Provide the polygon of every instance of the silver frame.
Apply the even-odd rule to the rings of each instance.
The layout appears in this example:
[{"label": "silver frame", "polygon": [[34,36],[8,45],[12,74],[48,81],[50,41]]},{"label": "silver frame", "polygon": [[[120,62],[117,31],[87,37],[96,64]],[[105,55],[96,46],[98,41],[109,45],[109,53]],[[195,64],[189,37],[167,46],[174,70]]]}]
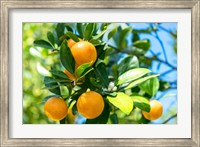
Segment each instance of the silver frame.
[{"label": "silver frame", "polygon": [[[0,145],[2,146],[200,146],[200,105],[200,77],[200,42],[200,0],[159,0],[152,1],[138,0],[132,1],[134,0],[120,0],[116,1],[112,0],[108,1],[83,0],[78,1],[74,0],[73,1],[57,0],[53,1],[49,0],[24,1],[14,0],[0,0],[1,7],[1,18],[0,16],[1,27],[0,31],[1,35],[0,62],[0,111],[1,120],[0,122],[1,132]],[[191,9],[192,13],[192,80],[192,121],[191,119],[192,125],[192,137],[187,139],[157,139],[153,138],[149,139],[141,139],[143,138],[135,139],[105,139],[54,139],[41,139],[19,139],[9,138],[9,130],[8,121],[9,110],[8,112],[9,104],[9,59],[8,53],[9,51],[9,10],[14,9],[21,9],[23,8],[46,8],[50,9],[61,8],[74,8],[72,9],[81,8],[87,9],[96,8],[110,8],[137,9],[141,8],[150,9],[164,9],[168,8],[175,9],[180,9],[182,8]]]}]

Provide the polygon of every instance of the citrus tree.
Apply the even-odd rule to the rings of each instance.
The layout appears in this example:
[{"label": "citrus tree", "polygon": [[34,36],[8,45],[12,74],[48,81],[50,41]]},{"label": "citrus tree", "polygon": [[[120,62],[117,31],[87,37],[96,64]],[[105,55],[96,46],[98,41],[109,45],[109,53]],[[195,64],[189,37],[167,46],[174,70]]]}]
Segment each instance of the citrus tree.
[{"label": "citrus tree", "polygon": [[48,68],[52,76],[44,76],[44,88],[42,89],[49,90],[51,94],[43,99],[44,103],[44,112],[48,118],[54,121],[58,121],[62,124],[69,123],[74,123],[74,119],[82,117],[87,119],[82,123],[91,124],[104,124],[109,123],[114,124],[122,122],[123,123],[147,123],[152,120],[158,119],[162,114],[162,104],[156,100],[154,98],[160,87],[163,87],[163,82],[159,81],[158,77],[159,75],[148,69],[150,62],[150,60],[145,57],[145,53],[150,49],[150,42],[148,39],[144,40],[140,40],[138,33],[140,33],[127,24],[111,23],[57,23],[54,30],[47,33],[47,40],[42,39],[34,41],[34,45],[40,47],[47,49],[50,56],[55,60]]}]

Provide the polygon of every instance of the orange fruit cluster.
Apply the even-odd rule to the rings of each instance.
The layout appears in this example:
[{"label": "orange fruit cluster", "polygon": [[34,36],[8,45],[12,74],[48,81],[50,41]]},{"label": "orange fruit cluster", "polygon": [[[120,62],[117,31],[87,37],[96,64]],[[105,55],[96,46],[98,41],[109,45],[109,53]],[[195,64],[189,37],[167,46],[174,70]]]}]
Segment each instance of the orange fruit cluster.
[{"label": "orange fruit cluster", "polygon": [[[98,93],[94,91],[84,92],[78,99],[77,102],[77,109],[79,113],[83,116],[88,119],[93,119],[97,117],[103,112],[104,106],[104,101],[102,96]],[[70,124],[72,120],[73,122],[75,118],[75,117],[72,113],[72,109],[68,109],[67,105],[63,99],[62,98],[54,97],[47,100],[44,106],[44,111],[48,118],[52,120],[57,121],[61,120],[67,116],[67,114],[70,115],[68,119],[70,120]]]}]

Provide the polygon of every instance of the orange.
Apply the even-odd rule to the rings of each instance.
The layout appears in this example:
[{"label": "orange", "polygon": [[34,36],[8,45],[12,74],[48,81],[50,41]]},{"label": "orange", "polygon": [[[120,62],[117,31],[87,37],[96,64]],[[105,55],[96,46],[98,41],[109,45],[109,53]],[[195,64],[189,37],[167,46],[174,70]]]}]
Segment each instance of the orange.
[{"label": "orange", "polygon": [[75,74],[75,76],[68,71],[69,70],[64,69],[64,72],[70,80],[74,81],[75,80],[79,77]]},{"label": "orange", "polygon": [[88,91],[90,92],[86,92],[81,95],[78,99],[77,104],[77,109],[80,114],[86,118],[91,119],[98,117],[102,112],[104,108],[104,101],[102,96],[98,93],[93,91]]},{"label": "orange", "polygon": [[67,105],[63,99],[61,98],[55,97],[51,97],[53,98],[48,99],[45,104],[44,107],[44,111],[48,118],[52,120],[57,121],[61,120],[67,116],[68,109]]},{"label": "orange", "polygon": [[162,114],[163,108],[162,104],[158,101],[157,100],[153,100],[151,101],[150,102],[150,112],[148,112],[142,111],[143,114],[146,119],[151,120],[155,120],[159,118]]},{"label": "orange", "polygon": [[97,52],[95,46],[91,43],[87,41],[82,41],[78,42],[72,46],[71,51],[74,58],[77,66],[79,66],[85,63],[89,63],[93,64],[96,61],[97,57]]},{"label": "orange", "polygon": [[[68,47],[71,48],[72,48],[73,45],[77,43],[78,42],[76,42],[72,39],[71,38],[67,40],[68,44]],[[83,40],[79,38],[79,41],[81,41]]]}]

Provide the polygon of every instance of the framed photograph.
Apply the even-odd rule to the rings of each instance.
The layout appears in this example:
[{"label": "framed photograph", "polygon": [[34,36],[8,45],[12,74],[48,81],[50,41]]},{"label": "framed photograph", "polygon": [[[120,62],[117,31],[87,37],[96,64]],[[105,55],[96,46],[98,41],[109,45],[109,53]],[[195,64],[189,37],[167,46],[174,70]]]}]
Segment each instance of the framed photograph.
[{"label": "framed photograph", "polygon": [[194,1],[94,1],[1,1],[1,48],[0,52],[1,102],[1,146],[134,146],[200,146],[199,126],[200,121],[199,114],[199,54],[199,38],[200,0]]}]

